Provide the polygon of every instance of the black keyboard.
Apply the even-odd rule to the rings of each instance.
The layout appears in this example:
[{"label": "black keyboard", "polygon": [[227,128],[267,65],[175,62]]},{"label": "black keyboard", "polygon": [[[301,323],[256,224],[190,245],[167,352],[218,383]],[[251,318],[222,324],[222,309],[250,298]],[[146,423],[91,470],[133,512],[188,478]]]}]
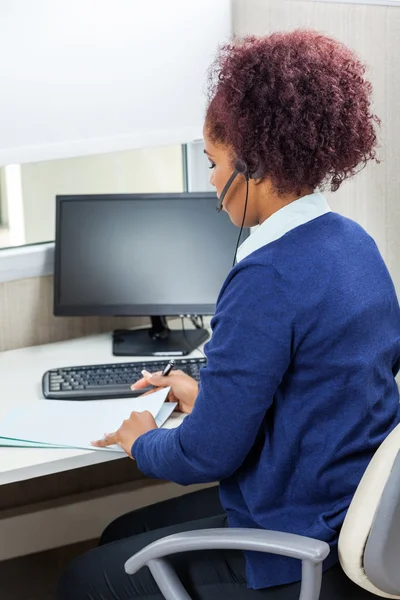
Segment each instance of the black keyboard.
[{"label": "black keyboard", "polygon": [[[87,400],[135,397],[153,388],[149,387],[144,390],[131,390],[131,385],[142,378],[141,370],[146,370],[152,372],[163,371],[170,360],[154,361],[123,363],[117,363],[59,368],[48,371],[43,375],[42,388],[44,397],[49,399],[70,400]],[[180,369],[189,375],[198,382],[200,378],[200,371],[206,364],[206,358],[176,359],[174,369]]]}]

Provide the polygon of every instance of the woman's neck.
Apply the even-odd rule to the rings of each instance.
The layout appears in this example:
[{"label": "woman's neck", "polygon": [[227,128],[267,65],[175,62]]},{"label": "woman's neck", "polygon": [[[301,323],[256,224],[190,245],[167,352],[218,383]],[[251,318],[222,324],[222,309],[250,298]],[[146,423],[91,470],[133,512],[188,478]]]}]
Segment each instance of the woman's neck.
[{"label": "woman's neck", "polygon": [[300,194],[292,193],[281,195],[278,194],[273,190],[266,187],[265,192],[261,195],[259,200],[257,203],[259,208],[257,221],[260,225],[273,214],[293,202],[303,197],[313,193],[313,188],[303,188]]}]

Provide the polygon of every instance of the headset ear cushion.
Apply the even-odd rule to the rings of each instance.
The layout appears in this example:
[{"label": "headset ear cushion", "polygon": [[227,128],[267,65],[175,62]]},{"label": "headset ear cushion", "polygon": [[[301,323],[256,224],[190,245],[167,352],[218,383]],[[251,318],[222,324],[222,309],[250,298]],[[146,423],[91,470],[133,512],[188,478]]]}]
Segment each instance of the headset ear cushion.
[{"label": "headset ear cushion", "polygon": [[239,174],[246,175],[248,174],[248,167],[246,163],[243,159],[238,158],[238,159],[235,160],[234,168]]},{"label": "headset ear cushion", "polygon": [[234,167],[237,172],[242,175],[247,176],[253,179],[259,179],[263,177],[264,173],[263,169],[260,168],[256,170],[253,174],[249,175],[247,163],[243,160],[243,159],[239,158],[235,160],[235,162]]}]

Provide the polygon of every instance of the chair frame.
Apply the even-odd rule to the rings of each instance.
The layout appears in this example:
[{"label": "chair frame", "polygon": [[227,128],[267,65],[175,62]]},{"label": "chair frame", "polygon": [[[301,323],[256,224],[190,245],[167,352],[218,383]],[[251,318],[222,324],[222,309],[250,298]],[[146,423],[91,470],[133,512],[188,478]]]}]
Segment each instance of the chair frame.
[{"label": "chair frame", "polygon": [[198,550],[229,549],[277,554],[302,560],[302,576],[299,600],[319,600],[322,577],[322,562],[329,555],[330,547],[326,542],[294,534],[265,530],[235,528],[223,529],[213,529],[199,530],[171,535],[158,540],[147,546],[130,558],[125,564],[125,570],[127,574],[134,574],[145,565],[149,568],[165,600],[191,600],[191,599],[166,557],[173,554]]}]

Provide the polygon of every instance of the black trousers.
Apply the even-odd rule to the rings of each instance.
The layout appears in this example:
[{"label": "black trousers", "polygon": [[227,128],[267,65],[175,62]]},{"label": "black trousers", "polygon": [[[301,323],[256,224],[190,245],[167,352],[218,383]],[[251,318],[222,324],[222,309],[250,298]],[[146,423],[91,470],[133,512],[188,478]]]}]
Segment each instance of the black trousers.
[{"label": "black trousers", "polygon": [[[126,514],[109,525],[101,537],[100,545],[74,561],[64,573],[58,585],[57,600],[131,600],[135,599],[164,600],[147,566],[131,577],[124,572],[124,561],[150,543],[167,535],[188,530],[225,527],[228,521],[219,501],[218,488],[211,488],[157,504]],[[256,591],[246,588],[244,556],[240,551],[215,551],[183,553],[171,556],[170,561],[193,600],[299,600],[300,582]],[[323,574],[321,600],[368,600],[378,597],[363,590],[347,579],[340,567],[336,565]]]}]

